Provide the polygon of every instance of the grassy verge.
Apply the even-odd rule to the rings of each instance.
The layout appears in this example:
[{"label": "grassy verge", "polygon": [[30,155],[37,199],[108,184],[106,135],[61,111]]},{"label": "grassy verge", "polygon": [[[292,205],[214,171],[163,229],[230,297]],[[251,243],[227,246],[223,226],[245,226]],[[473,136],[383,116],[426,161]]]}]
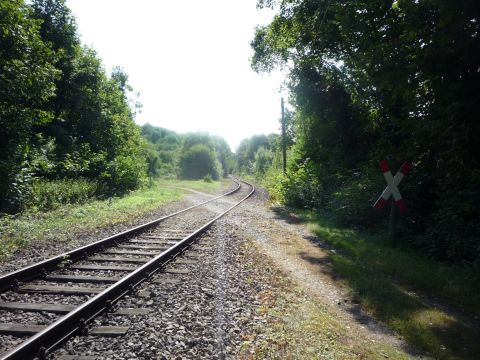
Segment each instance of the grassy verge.
[{"label": "grassy verge", "polygon": [[351,329],[349,323],[336,318],[321,300],[308,294],[296,285],[265,257],[255,243],[251,242],[244,249],[245,257],[250,263],[252,270],[252,277],[248,281],[255,283],[261,282],[271,286],[259,294],[260,305],[255,316],[258,324],[252,334],[247,334],[243,336],[244,341],[238,357],[248,359],[370,359],[409,359],[408,355],[390,344],[383,341],[376,341],[359,335]]},{"label": "grassy verge", "polygon": [[76,234],[119,223],[131,221],[167,203],[180,199],[183,191],[172,186],[191,188],[208,191],[213,191],[221,186],[220,182],[207,183],[202,181],[159,180],[153,187],[139,190],[120,198],[113,198],[106,200],[99,200],[91,201],[82,205],[67,205],[51,211],[43,212],[30,212],[10,217],[0,217],[0,260],[4,260],[16,250],[27,246],[33,241],[37,242],[53,240],[58,241],[64,241]]},{"label": "grassy verge", "polygon": [[[464,268],[438,263],[417,255],[411,250],[397,246],[381,236],[376,236],[363,232],[339,228],[312,213],[304,212],[300,216],[310,224],[311,229],[321,240],[330,244],[334,250],[329,253],[335,275],[340,276],[342,280],[351,290],[352,294],[365,310],[386,323],[404,337],[408,342],[427,355],[440,359],[476,359],[480,353],[480,330],[474,325],[478,320],[480,309],[480,275]],[[445,306],[437,306],[438,301]]]},{"label": "grassy verge", "polygon": [[221,181],[217,181],[207,182],[200,180],[201,181],[189,180],[177,180],[161,179],[157,181],[158,186],[166,189],[169,188],[187,188],[202,191],[209,192],[213,192],[219,189],[220,185],[228,186],[232,181],[227,179],[222,179]]}]

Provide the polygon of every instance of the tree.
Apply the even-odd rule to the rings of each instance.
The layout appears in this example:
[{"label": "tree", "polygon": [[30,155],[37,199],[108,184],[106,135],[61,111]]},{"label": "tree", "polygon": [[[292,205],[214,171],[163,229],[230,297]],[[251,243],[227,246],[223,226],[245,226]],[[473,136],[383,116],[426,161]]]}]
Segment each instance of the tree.
[{"label": "tree", "polygon": [[20,0],[0,1],[0,155],[0,197],[1,201],[0,211],[14,211],[18,209],[25,194],[30,176],[28,166],[25,162],[28,153],[31,134],[34,126],[47,123],[53,118],[52,113],[44,109],[44,105],[55,93],[55,80],[58,74],[51,62],[54,54],[50,46],[43,42],[39,34],[40,22],[32,18],[30,9]]},{"label": "tree", "polygon": [[190,179],[201,179],[209,175],[215,180],[219,180],[220,173],[219,164],[215,157],[214,151],[205,144],[195,144],[191,146],[183,149],[179,164],[181,178]]},{"label": "tree", "polygon": [[[404,221],[403,232],[412,244],[441,259],[461,259],[471,261],[479,257],[478,224],[474,221],[480,214],[476,204],[480,200],[479,183],[480,156],[476,144],[480,126],[477,117],[480,58],[471,55],[480,51],[480,2],[469,0],[460,2],[399,0],[394,1],[365,0],[361,1],[319,0],[259,0],[259,6],[270,6],[278,11],[270,24],[257,28],[251,44],[254,50],[252,65],[256,71],[269,71],[277,66],[289,68],[289,85],[296,110],[294,124],[296,143],[292,149],[294,156],[290,164],[290,178],[297,174],[307,182],[318,181],[321,190],[316,207],[339,215],[346,222],[371,226],[368,206],[377,191],[377,163],[386,156],[393,165],[407,159],[414,161],[414,182],[406,182],[402,189],[416,200]],[[286,193],[299,185],[296,181],[287,182]],[[309,175],[304,177],[307,162]]]},{"label": "tree", "polygon": [[63,131],[63,123],[69,119],[69,111],[74,105],[76,92],[75,83],[71,81],[75,70],[75,63],[81,52],[81,46],[74,17],[64,0],[34,0],[31,2],[32,16],[39,21],[39,33],[44,43],[49,44],[55,53],[51,60],[59,74],[55,82],[56,89],[55,96],[50,97],[48,102],[44,104],[45,108],[52,112],[54,116],[52,121],[38,129],[47,137],[54,137],[63,144],[66,140],[62,138],[68,136]]},{"label": "tree", "polygon": [[260,176],[260,177],[264,175],[267,169],[272,165],[273,159],[273,155],[272,151],[268,150],[267,151],[264,147],[260,147],[256,152],[254,156],[254,171],[255,175]]},{"label": "tree", "polygon": [[254,159],[254,156],[257,150],[261,147],[268,149],[270,148],[269,138],[265,135],[261,134],[262,135],[254,135],[247,139],[242,140],[237,150],[237,167],[240,172],[250,172],[251,170]]},{"label": "tree", "polygon": [[233,154],[227,142],[222,138],[217,136],[213,136],[212,139],[214,145],[216,156],[220,164],[223,171],[221,175],[224,177],[228,176],[233,170],[235,165],[235,162]]}]

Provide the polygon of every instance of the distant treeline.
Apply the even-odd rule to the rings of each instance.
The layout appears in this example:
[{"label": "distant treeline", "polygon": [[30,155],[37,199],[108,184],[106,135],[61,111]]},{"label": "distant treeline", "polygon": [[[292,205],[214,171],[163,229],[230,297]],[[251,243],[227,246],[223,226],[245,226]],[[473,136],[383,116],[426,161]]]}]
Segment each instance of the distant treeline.
[{"label": "distant treeline", "polygon": [[378,166],[380,160],[387,159],[394,174],[404,161],[412,161],[413,169],[399,187],[407,202],[408,213],[401,217],[397,243],[405,243],[435,258],[456,263],[480,263],[480,155],[479,146],[480,124],[480,57],[473,55],[480,53],[480,1],[424,1],[402,0],[395,1],[319,0],[259,0],[259,7],[272,7],[277,12],[270,24],[258,27],[251,45],[254,51],[252,66],[257,71],[268,71],[280,65],[289,70],[290,105],[295,111],[289,118],[289,157],[287,175],[283,175],[278,161],[266,170],[259,162],[261,158],[276,159],[266,145],[248,157],[254,166],[246,167],[244,159],[239,157],[239,167],[264,178],[276,198],[286,204],[313,209],[349,226],[385,229],[388,213],[372,209],[372,205],[386,185]]},{"label": "distant treeline", "polygon": [[163,177],[169,177],[189,179],[208,179],[217,180],[233,172],[235,164],[234,156],[229,146],[223,138],[203,133],[196,133],[178,134],[170,130],[164,129],[147,124],[142,127],[142,134],[144,138],[148,140],[147,155],[151,175],[155,175],[159,174]]},{"label": "distant treeline", "polygon": [[146,183],[147,176],[179,176],[187,178],[207,178],[217,179],[231,170],[233,162],[230,149],[223,139],[201,134],[180,135],[146,125],[142,129],[134,123],[134,113],[139,105],[134,103],[132,89],[128,84],[128,75],[120,68],[116,68],[108,75],[95,51],[81,44],[74,17],[63,0],[0,1],[0,213],[14,213],[28,209],[46,210],[68,203],[78,203],[92,198],[121,195]]}]

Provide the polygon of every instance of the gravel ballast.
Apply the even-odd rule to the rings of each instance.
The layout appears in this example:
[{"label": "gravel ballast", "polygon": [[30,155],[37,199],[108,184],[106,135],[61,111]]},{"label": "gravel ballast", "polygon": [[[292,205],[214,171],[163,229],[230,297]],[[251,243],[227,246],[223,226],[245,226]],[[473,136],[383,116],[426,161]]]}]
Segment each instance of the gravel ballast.
[{"label": "gravel ballast", "polygon": [[[252,280],[252,270],[245,267],[242,248],[244,241],[236,235],[239,229],[231,226],[225,217],[213,225],[184,256],[166,266],[165,273],[160,273],[140,287],[135,294],[127,296],[118,303],[119,307],[133,308],[138,307],[149,309],[150,314],[133,316],[119,316],[112,313],[95,319],[95,326],[130,326],[127,336],[112,338],[90,336],[73,338],[60,349],[55,352],[55,356],[72,355],[92,356],[100,359],[157,359],[185,358],[191,359],[206,358],[232,358],[242,346],[244,329],[255,322],[255,313],[259,303],[257,294],[267,286]],[[216,202],[208,205],[208,210],[217,213],[225,210],[245,195],[245,191],[222,202]],[[184,224],[177,229],[185,228]]]}]

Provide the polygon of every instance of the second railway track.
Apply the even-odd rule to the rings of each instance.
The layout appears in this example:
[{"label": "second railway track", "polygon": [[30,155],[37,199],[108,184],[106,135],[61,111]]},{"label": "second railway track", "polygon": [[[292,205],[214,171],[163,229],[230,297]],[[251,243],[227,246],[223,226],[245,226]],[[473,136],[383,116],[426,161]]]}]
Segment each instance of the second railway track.
[{"label": "second railway track", "polygon": [[[235,189],[223,195],[189,208],[136,227],[102,240],[0,277],[0,287],[2,291],[0,303],[0,335],[3,347],[8,349],[7,353],[0,354],[1,359],[18,359],[45,358],[58,345],[74,334],[83,333],[97,334],[101,336],[118,336],[128,331],[128,326],[92,327],[93,320],[102,313],[109,312],[126,315],[141,314],[146,310],[138,307],[116,308],[115,304],[127,294],[136,294],[137,287],[143,282],[160,273],[170,273],[182,275],[189,269],[169,269],[167,265],[172,261],[185,266],[202,258],[201,245],[194,245],[195,240],[217,220],[250,196],[254,191],[254,187],[247,183],[234,180],[237,185]],[[196,211],[195,220],[187,223],[181,216],[189,211]],[[159,286],[170,279],[156,279]]]}]

